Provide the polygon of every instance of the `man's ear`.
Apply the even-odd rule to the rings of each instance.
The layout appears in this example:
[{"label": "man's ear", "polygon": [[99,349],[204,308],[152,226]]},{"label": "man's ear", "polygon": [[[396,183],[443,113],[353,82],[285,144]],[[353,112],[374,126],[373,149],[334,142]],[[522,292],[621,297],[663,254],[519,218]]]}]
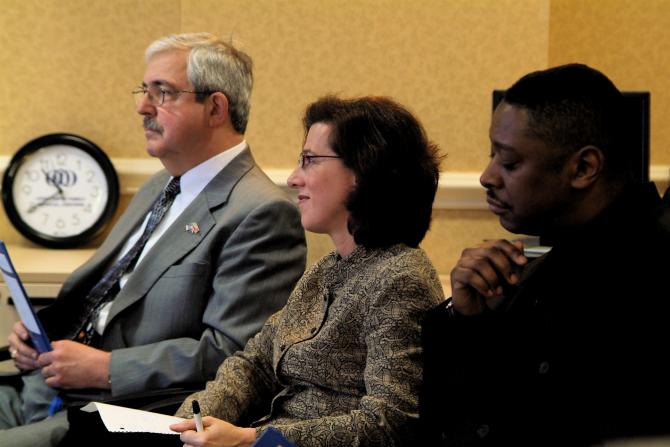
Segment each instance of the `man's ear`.
[{"label": "man's ear", "polygon": [[210,95],[209,100],[211,101],[208,110],[208,118],[210,126],[215,127],[219,126],[227,121],[230,121],[230,116],[228,106],[228,100],[224,93],[220,92],[215,92]]},{"label": "man's ear", "polygon": [[601,150],[595,146],[589,145],[581,148],[571,156],[571,166],[572,170],[571,187],[578,189],[584,189],[592,185],[602,174],[604,167],[605,159]]}]

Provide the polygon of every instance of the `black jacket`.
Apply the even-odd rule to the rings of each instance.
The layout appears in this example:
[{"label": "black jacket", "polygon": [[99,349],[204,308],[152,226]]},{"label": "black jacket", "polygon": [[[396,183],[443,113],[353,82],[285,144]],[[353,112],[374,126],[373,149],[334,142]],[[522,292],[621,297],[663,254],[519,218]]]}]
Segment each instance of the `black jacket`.
[{"label": "black jacket", "polygon": [[667,259],[670,254],[670,210],[662,203],[653,183],[626,192],[594,220],[551,250],[548,254],[527,265],[518,286],[507,288],[505,308],[473,317],[466,317],[453,313],[446,302],[429,312],[424,322],[424,383],[420,401],[422,426],[427,445],[471,446],[480,445],[592,445],[604,439],[664,433],[670,433],[670,348],[670,270]]}]

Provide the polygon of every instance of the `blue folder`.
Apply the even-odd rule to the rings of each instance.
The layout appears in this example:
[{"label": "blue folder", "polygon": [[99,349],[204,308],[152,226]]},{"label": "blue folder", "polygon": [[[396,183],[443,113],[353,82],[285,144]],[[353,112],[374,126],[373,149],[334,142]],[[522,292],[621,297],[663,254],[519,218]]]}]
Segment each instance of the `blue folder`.
[{"label": "blue folder", "polygon": [[253,445],[252,447],[297,447],[289,441],[277,430],[272,427],[268,427],[266,430],[258,439]]},{"label": "blue folder", "polygon": [[29,332],[33,346],[38,352],[46,352],[52,350],[50,343],[43,326],[29,300],[24,287],[13,265],[6,247],[3,241],[0,241],[0,271],[9,290],[18,314]]}]

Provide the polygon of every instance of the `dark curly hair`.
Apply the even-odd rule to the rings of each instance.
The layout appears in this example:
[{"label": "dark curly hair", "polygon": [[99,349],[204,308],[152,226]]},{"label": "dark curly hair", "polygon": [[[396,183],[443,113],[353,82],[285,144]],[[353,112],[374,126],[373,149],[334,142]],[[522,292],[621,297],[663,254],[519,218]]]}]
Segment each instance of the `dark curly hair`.
[{"label": "dark curly hair", "polygon": [[423,127],[409,111],[389,98],[381,97],[365,97],[350,99],[341,99],[334,96],[326,96],[307,106],[303,121],[305,136],[314,123],[324,123],[331,126],[330,145],[334,152],[339,155],[346,166],[354,172],[356,179],[356,186],[349,196],[346,205],[350,215],[348,227],[356,243],[369,248],[390,246],[400,242],[412,247],[417,247],[424,237],[430,225],[433,202],[438,184],[440,158],[437,146],[428,141]]}]

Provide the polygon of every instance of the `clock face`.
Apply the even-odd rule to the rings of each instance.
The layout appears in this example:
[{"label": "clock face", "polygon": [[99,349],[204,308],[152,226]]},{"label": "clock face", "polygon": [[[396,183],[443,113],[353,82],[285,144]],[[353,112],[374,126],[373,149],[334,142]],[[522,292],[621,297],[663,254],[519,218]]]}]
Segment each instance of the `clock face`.
[{"label": "clock face", "polygon": [[12,194],[17,213],[27,225],[47,235],[57,237],[67,237],[79,234],[92,227],[100,218],[105,210],[109,192],[109,188],[106,177],[99,165],[89,154],[76,147],[61,145],[43,147],[25,158],[16,172]]},{"label": "clock face", "polygon": [[23,235],[36,242],[55,247],[68,247],[82,244],[91,238],[109,221],[115,210],[118,202],[118,180],[110,161],[100,149],[88,140],[68,134],[52,134],[34,140],[19,150],[10,163],[3,181],[2,197],[9,219]]}]

